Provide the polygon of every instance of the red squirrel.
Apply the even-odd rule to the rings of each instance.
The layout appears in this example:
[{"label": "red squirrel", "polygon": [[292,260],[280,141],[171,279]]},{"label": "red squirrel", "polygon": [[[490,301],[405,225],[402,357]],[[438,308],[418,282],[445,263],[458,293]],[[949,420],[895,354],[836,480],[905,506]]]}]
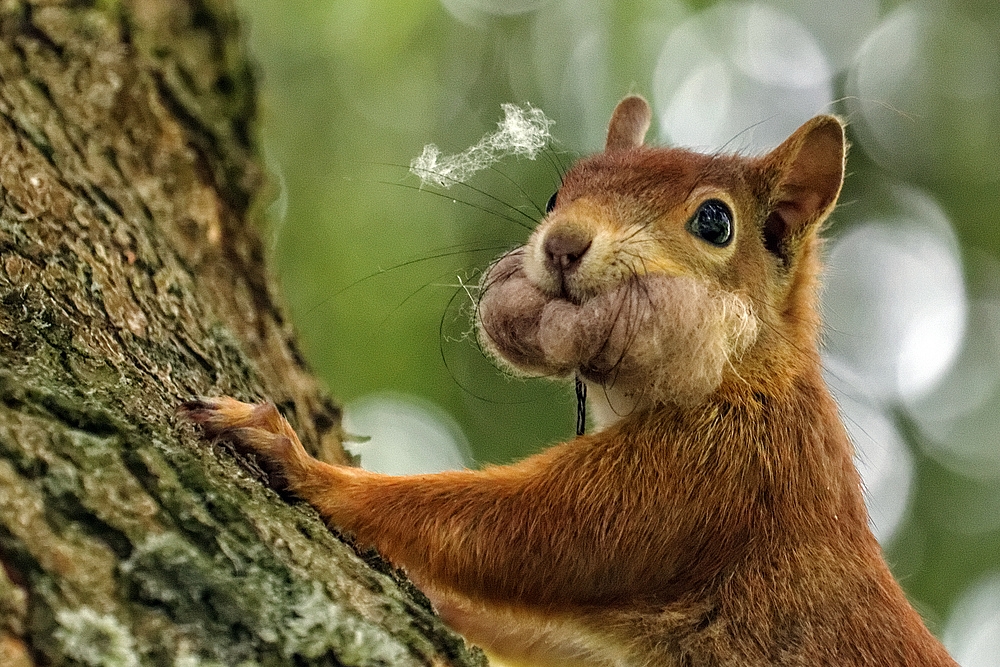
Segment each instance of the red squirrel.
[{"label": "red squirrel", "polygon": [[643,145],[652,114],[646,100],[633,96],[620,101],[609,123],[605,150],[574,164],[527,244],[502,256],[484,275],[476,317],[482,346],[505,366],[522,374],[581,378],[588,385],[598,429],[511,465],[396,478],[311,458],[272,403],[253,405],[226,398],[194,400],[185,411],[211,437],[226,437],[254,454],[289,492],[313,505],[327,521],[400,566],[431,599],[445,621],[502,664],[538,666],[956,666],[923,623],[892,576],[871,532],[850,442],[821,374],[817,297],[822,225],[836,204],[844,176],[846,141],[842,122],[828,114],[809,120],[773,151],[759,157],[709,153]]}]

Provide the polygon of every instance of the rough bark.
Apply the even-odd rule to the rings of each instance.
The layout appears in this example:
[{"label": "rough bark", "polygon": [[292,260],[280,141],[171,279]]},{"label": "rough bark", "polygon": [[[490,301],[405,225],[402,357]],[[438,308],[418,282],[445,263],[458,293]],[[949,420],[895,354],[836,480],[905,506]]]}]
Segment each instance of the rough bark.
[{"label": "rough bark", "polygon": [[60,2],[0,2],[0,565],[0,665],[432,665],[480,663],[483,659],[442,627],[421,598],[390,573],[376,571],[325,528],[309,508],[288,504],[264,486],[253,468],[220,446],[208,446],[174,414],[178,403],[199,395],[229,394],[246,399],[268,397],[280,404],[312,451],[334,460],[342,457],[338,411],[305,368],[269,279],[256,223],[265,182],[254,136],[254,77],[244,53],[233,8],[222,0],[149,0]]}]

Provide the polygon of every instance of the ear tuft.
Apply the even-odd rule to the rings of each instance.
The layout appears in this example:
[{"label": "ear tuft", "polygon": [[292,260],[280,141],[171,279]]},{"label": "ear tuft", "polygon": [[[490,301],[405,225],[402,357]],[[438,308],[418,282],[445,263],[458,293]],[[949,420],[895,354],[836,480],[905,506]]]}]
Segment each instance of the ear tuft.
[{"label": "ear tuft", "polygon": [[605,151],[608,152],[625,150],[641,146],[650,125],[652,116],[650,107],[644,98],[637,96],[629,96],[620,101],[613,112],[608,129]]},{"label": "ear tuft", "polygon": [[776,189],[772,197],[772,209],[764,225],[764,239],[767,249],[783,260],[786,264],[790,262],[793,246],[827,217],[834,207],[843,182],[846,152],[846,142],[843,123],[833,115],[823,115],[806,122],[778,147],[764,158],[767,165],[778,172]]}]

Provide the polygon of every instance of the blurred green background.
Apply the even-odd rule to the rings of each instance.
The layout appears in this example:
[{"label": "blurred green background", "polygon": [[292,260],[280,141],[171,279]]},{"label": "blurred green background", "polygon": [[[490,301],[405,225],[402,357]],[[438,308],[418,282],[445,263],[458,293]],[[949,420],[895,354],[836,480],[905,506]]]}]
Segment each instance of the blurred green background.
[{"label": "blurred green background", "polygon": [[[274,257],[308,360],[347,406],[350,428],[394,445],[392,438],[431,440],[456,450],[434,466],[510,461],[572,434],[575,408],[571,387],[506,378],[481,356],[471,335],[471,297],[481,269],[498,254],[524,240],[569,162],[602,146],[604,127],[616,101],[632,91],[647,96],[656,114],[650,140],[716,150],[766,151],[812,114],[833,111],[849,121],[852,144],[847,185],[830,228],[829,273],[825,295],[829,378],[842,404],[872,500],[873,521],[895,572],[922,613],[965,667],[1000,665],[1000,140],[1000,4],[992,0],[881,2],[873,0],[774,0],[767,2],[536,0],[243,0],[251,48],[262,75],[262,138],[277,194],[269,212]],[[495,128],[504,102],[532,103],[554,120],[552,148],[535,161],[510,159],[450,190],[422,188],[406,168],[427,142],[458,153]],[[393,414],[404,424],[392,435]]]}]

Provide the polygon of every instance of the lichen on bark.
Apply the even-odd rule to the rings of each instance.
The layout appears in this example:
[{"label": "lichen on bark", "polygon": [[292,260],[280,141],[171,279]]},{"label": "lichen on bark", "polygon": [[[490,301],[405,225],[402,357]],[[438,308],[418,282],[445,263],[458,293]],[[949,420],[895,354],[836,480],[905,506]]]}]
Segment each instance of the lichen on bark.
[{"label": "lichen on bark", "polygon": [[246,399],[271,398],[281,406],[313,453],[343,462],[338,411],[304,365],[268,274],[257,228],[265,182],[254,137],[254,82],[232,6],[221,0],[138,0],[116,3],[54,3],[38,1],[0,4],[0,665],[433,665],[482,663],[482,657],[442,627],[425,602],[390,573],[375,570],[326,528],[310,508],[287,503],[262,484],[252,465],[219,446],[207,446],[174,413],[179,402],[201,395],[228,394]]}]

